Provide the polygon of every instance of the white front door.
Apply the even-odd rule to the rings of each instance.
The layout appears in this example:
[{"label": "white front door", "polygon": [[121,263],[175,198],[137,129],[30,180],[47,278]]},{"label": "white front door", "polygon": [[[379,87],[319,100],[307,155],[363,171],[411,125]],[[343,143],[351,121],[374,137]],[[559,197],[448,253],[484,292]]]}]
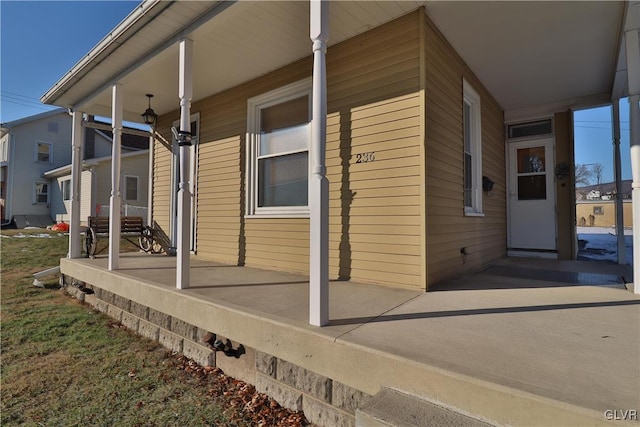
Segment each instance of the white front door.
[{"label": "white front door", "polygon": [[553,139],[549,138],[512,142],[508,142],[509,166],[509,250],[556,251],[556,228],[554,166]]}]

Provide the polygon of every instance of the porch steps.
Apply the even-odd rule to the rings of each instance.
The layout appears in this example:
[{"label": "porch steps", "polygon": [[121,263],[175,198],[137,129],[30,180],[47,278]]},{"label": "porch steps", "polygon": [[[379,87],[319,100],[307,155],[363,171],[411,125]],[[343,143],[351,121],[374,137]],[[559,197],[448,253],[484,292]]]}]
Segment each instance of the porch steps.
[{"label": "porch steps", "polygon": [[370,399],[360,408],[356,410],[356,427],[424,427],[430,426],[475,427],[484,427],[493,425],[416,396],[411,395],[389,388],[382,388],[377,394]]}]

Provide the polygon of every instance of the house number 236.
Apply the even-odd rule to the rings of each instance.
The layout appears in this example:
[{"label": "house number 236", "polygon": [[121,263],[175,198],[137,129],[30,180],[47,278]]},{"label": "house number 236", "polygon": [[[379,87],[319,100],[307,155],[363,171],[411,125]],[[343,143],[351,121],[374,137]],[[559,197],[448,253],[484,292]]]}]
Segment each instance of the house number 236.
[{"label": "house number 236", "polygon": [[356,154],[356,162],[354,163],[364,163],[371,162],[375,160],[375,157],[374,152],[368,152],[364,153]]}]

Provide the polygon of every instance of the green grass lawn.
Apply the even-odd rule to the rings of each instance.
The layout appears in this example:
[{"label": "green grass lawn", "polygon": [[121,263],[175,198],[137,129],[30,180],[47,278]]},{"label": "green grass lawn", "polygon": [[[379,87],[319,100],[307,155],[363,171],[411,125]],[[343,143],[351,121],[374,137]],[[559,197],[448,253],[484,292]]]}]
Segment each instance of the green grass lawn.
[{"label": "green grass lawn", "polygon": [[258,397],[253,387],[226,377],[218,370],[213,371],[194,366],[183,357],[169,353],[157,343],[130,333],[112,320],[67,295],[59,289],[56,277],[49,281],[44,289],[33,286],[33,273],[56,266],[68,250],[67,236],[53,232],[37,230],[3,230],[1,238],[1,321],[1,425],[56,426],[152,426],[254,425],[262,422],[266,425],[296,425],[295,420],[305,421],[299,414],[286,413],[280,408],[279,419],[270,414],[276,406],[263,395]]}]

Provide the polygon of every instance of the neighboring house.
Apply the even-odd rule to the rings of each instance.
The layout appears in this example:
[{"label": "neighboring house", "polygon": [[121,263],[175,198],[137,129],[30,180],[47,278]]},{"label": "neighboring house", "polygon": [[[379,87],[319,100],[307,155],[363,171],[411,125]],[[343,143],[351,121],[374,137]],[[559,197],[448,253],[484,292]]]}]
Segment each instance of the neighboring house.
[{"label": "neighboring house", "polygon": [[2,206],[2,222],[7,223],[17,216],[32,216],[41,219],[43,223],[52,222],[50,217],[51,191],[50,182],[41,175],[46,171],[70,163],[71,159],[71,117],[66,109],[57,109],[51,111],[2,124],[0,148],[2,174],[3,180],[1,200]]},{"label": "neighboring house", "polygon": [[[80,212],[82,225],[86,225],[88,216],[102,215],[108,216],[109,199],[111,194],[111,156],[83,160],[83,170],[81,176],[81,205]],[[146,210],[148,206],[148,165],[148,150],[140,150],[126,153],[122,155],[121,171],[121,191],[123,203],[128,211],[124,213],[143,217],[146,223]],[[43,176],[51,182],[52,195],[51,216],[58,222],[69,222],[70,216],[71,188],[71,166],[67,165],[47,172]]]},{"label": "neighboring house", "polygon": [[[576,225],[581,226],[615,227],[617,221],[616,212],[616,205],[617,195],[615,182],[607,182],[605,183],[597,184],[576,188]],[[622,213],[622,222],[625,227],[633,227],[632,201],[631,199],[632,187],[632,180],[622,180],[621,185]]]},{"label": "neighboring house", "polygon": [[[615,182],[605,182],[607,183],[596,184],[580,187],[576,187],[576,200],[594,200],[602,198],[604,200],[612,200],[617,198],[616,187]],[[625,200],[630,200],[632,191],[632,180],[621,180],[621,198]]]},{"label": "neighboring house", "polygon": [[[58,183],[45,176],[45,172],[71,164],[71,150],[72,132],[71,117],[67,109],[58,109],[3,124],[0,142],[0,175],[2,179],[0,202],[2,209],[2,223],[6,224],[15,219],[18,226],[31,225],[43,226],[54,222],[62,201]],[[84,134],[84,159],[99,158],[112,155],[112,132],[86,127]],[[122,153],[148,149],[148,138],[134,135],[124,134],[122,144]]]}]

